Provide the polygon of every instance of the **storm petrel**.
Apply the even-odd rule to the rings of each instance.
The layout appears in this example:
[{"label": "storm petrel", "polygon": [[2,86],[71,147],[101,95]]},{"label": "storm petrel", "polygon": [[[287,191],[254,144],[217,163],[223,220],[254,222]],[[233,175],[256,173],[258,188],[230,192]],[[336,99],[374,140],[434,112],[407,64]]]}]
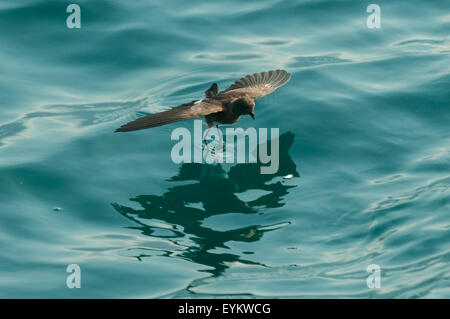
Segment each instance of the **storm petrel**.
[{"label": "storm petrel", "polygon": [[116,132],[123,132],[139,130],[163,125],[175,122],[194,118],[204,116],[209,128],[216,124],[231,124],[237,122],[241,115],[250,115],[253,119],[255,118],[254,111],[255,104],[254,100],[262,97],[274,91],[288,82],[290,78],[290,74],[284,70],[274,70],[245,76],[236,82],[224,91],[218,92],[218,86],[215,82],[205,93],[205,98],[202,100],[196,100],[177,106],[165,111],[145,116],[124,125],[117,129]]}]

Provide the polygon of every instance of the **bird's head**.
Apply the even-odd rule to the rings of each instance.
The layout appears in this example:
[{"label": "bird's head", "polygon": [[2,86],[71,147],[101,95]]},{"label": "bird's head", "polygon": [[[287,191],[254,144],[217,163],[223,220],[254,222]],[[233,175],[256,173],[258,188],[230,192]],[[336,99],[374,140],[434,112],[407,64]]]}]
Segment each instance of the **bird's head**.
[{"label": "bird's head", "polygon": [[243,115],[250,115],[254,120],[255,118],[254,109],[255,105],[254,100],[251,99],[247,97],[241,97],[243,98],[238,98],[232,102],[232,106],[233,110],[236,114]]}]

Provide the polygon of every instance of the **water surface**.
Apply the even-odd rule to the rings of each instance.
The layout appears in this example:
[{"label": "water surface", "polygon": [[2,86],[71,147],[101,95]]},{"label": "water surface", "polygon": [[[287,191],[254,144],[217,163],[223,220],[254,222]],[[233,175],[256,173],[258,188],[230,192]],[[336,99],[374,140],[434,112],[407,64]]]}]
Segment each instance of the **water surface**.
[{"label": "water surface", "polygon": [[[214,297],[449,298],[450,220],[449,216],[450,150],[449,2],[442,1],[380,1],[382,29],[368,29],[366,23],[368,1],[169,1],[79,0],[82,12],[82,29],[67,29],[65,1],[23,0],[0,3],[0,98],[0,297],[7,298],[147,298]],[[242,118],[239,127],[280,128],[280,169],[276,174],[260,175],[261,163],[211,164],[174,164],[170,158],[172,129],[181,126],[193,130],[192,121],[126,134],[113,134],[114,129],[139,116],[199,98],[214,81],[223,89],[247,73],[282,68],[293,74],[289,84],[257,102],[256,119]],[[82,268],[82,289],[68,289],[66,267],[74,262]],[[381,266],[381,289],[368,289],[366,267],[372,263]]]}]

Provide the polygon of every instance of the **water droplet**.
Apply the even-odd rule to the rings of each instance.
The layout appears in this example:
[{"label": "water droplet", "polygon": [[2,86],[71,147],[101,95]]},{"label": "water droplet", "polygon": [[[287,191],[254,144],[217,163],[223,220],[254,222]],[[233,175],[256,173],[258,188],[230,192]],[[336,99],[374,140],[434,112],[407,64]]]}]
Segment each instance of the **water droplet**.
[{"label": "water droplet", "polygon": [[54,207],[53,210],[54,211],[58,212],[62,210],[62,208],[58,207]]}]

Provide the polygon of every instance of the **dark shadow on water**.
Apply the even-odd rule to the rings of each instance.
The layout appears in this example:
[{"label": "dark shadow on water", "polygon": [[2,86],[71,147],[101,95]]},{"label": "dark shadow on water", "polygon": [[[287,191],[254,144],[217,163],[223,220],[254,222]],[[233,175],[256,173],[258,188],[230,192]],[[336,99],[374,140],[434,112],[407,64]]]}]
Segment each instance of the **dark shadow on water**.
[{"label": "dark shadow on water", "polygon": [[[284,206],[283,198],[294,185],[285,185],[285,181],[281,177],[292,174],[294,178],[299,176],[295,164],[288,153],[294,141],[294,134],[288,132],[279,137],[280,162],[278,172],[274,174],[260,174],[262,163],[235,164],[226,172],[220,164],[209,164],[191,163],[181,165],[178,174],[168,180],[180,184],[170,188],[162,195],[140,195],[130,200],[140,205],[142,209],[136,209],[115,203],[111,204],[119,213],[139,225],[131,228],[136,229],[146,236],[168,239],[178,247],[189,242],[186,249],[173,251],[166,251],[165,255],[183,258],[195,263],[212,267],[208,272],[216,276],[223,272],[228,267],[227,263],[239,262],[247,264],[255,264],[255,262],[243,259],[241,255],[213,251],[221,248],[228,249],[226,243],[230,241],[245,242],[254,242],[259,240],[265,232],[281,228],[290,222],[285,222],[274,225],[255,225],[228,230],[217,230],[202,225],[203,221],[209,217],[230,213],[253,214],[258,213],[259,208],[275,208]],[[241,193],[248,190],[263,190],[264,194],[253,200],[246,202],[240,199],[236,194]],[[166,227],[159,227],[157,222],[164,223]],[[138,254],[136,257],[140,259],[146,256]],[[278,181],[271,181],[276,177]]]}]

